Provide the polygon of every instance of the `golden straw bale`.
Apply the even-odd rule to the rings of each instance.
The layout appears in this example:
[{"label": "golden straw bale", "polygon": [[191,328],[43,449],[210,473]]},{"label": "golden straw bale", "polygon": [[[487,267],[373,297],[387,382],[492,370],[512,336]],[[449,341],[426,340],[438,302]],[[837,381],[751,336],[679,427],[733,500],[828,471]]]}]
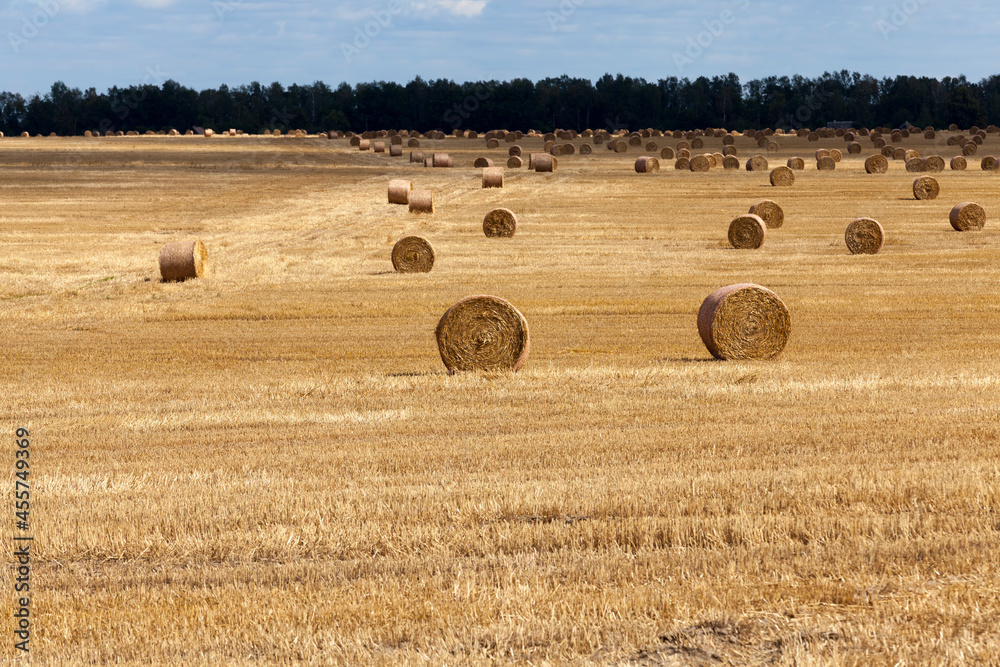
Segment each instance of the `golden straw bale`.
[{"label": "golden straw bale", "polygon": [[881,154],[874,154],[866,159],[865,164],[866,172],[870,174],[885,174],[888,170],[889,164],[887,158]]},{"label": "golden straw bale", "polygon": [[689,159],[685,157],[680,157],[675,161],[674,165],[676,170],[683,171],[690,171],[691,164]]},{"label": "golden straw bale", "polygon": [[691,171],[696,172],[708,172],[711,168],[711,161],[707,155],[700,154],[692,157],[689,162]]},{"label": "golden straw bale", "polygon": [[862,151],[862,145],[858,142],[854,141],[848,145],[848,154],[860,154]]},{"label": "golden straw bale", "polygon": [[772,186],[790,186],[794,185],[795,179],[795,175],[793,170],[787,166],[778,166],[770,172],[770,181]]},{"label": "golden straw bale", "polygon": [[634,166],[636,173],[647,173],[658,172],[660,168],[659,161],[655,158],[646,156],[642,156],[637,159]]},{"label": "golden straw bale", "polygon": [[764,360],[774,358],[786,347],[790,334],[791,324],[789,310],[775,293],[759,285],[744,283],[720,288],[708,296],[700,307],[697,320],[699,333],[708,350],[715,358],[725,360]]},{"label": "golden straw bale", "polygon": [[956,205],[952,210],[949,217],[952,227],[957,231],[976,231],[980,230],[984,227],[986,220],[986,214],[984,208],[976,203],[963,202]]},{"label": "golden straw bale", "polygon": [[409,197],[410,193],[413,189],[412,182],[404,179],[394,179],[389,181],[388,190],[388,203],[392,204],[409,205]]},{"label": "golden straw bale", "polygon": [[967,170],[967,159],[963,156],[954,156],[950,162],[950,166],[952,170]]},{"label": "golden straw bale", "polygon": [[482,177],[482,189],[497,188],[504,188],[504,167],[491,167],[483,168]]},{"label": "golden straw bale", "polygon": [[932,200],[937,198],[940,192],[940,187],[937,180],[932,177],[924,176],[914,180],[912,187],[914,197],[919,200]]},{"label": "golden straw bale", "polygon": [[493,238],[508,238],[513,237],[517,230],[518,226],[518,218],[513,212],[505,208],[498,208],[488,213],[483,220],[483,231],[486,237]]},{"label": "golden straw bale", "polygon": [[784,215],[782,207],[772,200],[765,199],[757,202],[751,206],[748,212],[761,218],[764,222],[766,227],[773,229],[782,227],[784,220]]},{"label": "golden straw bale", "polygon": [[924,160],[918,157],[916,158],[912,158],[906,161],[905,166],[906,171],[912,173],[921,172],[925,171]]},{"label": "golden straw bale", "polygon": [[848,248],[852,254],[877,254],[884,245],[884,231],[880,223],[870,218],[864,217],[859,217],[848,226],[845,232],[845,240]]},{"label": "golden straw bale", "polygon": [[492,159],[483,157],[478,157],[474,162],[474,168],[482,168],[493,167],[494,163]]},{"label": "golden straw bale", "polygon": [[425,273],[431,271],[436,258],[434,249],[426,239],[418,236],[409,236],[401,239],[394,245],[391,255],[391,260],[395,271],[399,273]]},{"label": "golden straw bale", "polygon": [[728,238],[731,245],[737,249],[758,249],[763,245],[767,234],[767,227],[764,221],[759,216],[752,214],[743,214],[732,220],[728,232]]},{"label": "golden straw bale", "polygon": [[766,171],[768,168],[768,163],[766,158],[761,155],[755,155],[747,160],[746,165],[746,171]]},{"label": "golden straw bale", "polygon": [[804,159],[797,157],[792,157],[787,160],[786,165],[790,168],[794,170],[805,170],[805,163]]},{"label": "golden straw bale", "polygon": [[553,156],[546,153],[541,154],[532,154],[535,156],[534,163],[534,171],[537,173],[543,173],[554,172],[556,169],[559,161]]},{"label": "golden straw bale", "polygon": [[826,156],[818,159],[817,162],[817,169],[821,171],[832,171],[836,169],[836,162],[834,158],[830,156]]},{"label": "golden straw bale", "polygon": [[660,158],[665,160],[674,159],[675,155],[674,150],[669,147],[664,147],[660,152]]},{"label": "golden straw bale", "polygon": [[409,212],[419,214],[434,214],[434,198],[432,190],[412,190],[409,194]]},{"label": "golden straw bale", "polygon": [[451,374],[462,371],[517,371],[528,358],[530,346],[528,323],[521,313],[507,301],[493,296],[478,295],[464,298],[448,309],[439,322],[435,333],[442,361]]},{"label": "golden straw bale", "polygon": [[931,172],[940,172],[944,171],[946,164],[942,156],[932,155],[923,159],[923,163],[924,171]]},{"label": "golden straw bale", "polygon": [[731,156],[725,156],[722,161],[722,165],[724,169],[730,171],[734,170],[738,170],[742,167],[739,159],[734,156],[730,155]]},{"label": "golden straw bale", "polygon": [[165,244],[161,249],[159,257],[159,265],[162,282],[182,281],[187,279],[204,277],[208,270],[208,252],[202,240],[191,240],[193,241],[176,242]]},{"label": "golden straw bale", "polygon": [[521,157],[516,156],[512,156],[508,158],[507,167],[511,169],[517,169],[523,167],[523,161]]}]

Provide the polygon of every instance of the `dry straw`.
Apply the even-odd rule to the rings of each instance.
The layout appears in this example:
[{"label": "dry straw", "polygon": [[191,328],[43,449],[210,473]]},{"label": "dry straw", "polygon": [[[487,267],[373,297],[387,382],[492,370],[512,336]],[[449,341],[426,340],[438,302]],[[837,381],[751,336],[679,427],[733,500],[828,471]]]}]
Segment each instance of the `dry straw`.
[{"label": "dry straw", "polygon": [[784,219],[784,215],[782,207],[772,200],[765,199],[757,202],[751,206],[748,212],[761,218],[767,227],[772,229],[779,228],[783,225]]},{"label": "dry straw", "polygon": [[772,186],[790,186],[794,185],[795,179],[795,175],[793,170],[787,166],[779,166],[772,170],[770,174],[770,182]]},{"label": "dry straw", "polygon": [[848,248],[852,254],[877,254],[884,245],[884,231],[881,225],[873,219],[865,217],[861,217],[854,220],[847,228],[845,232],[845,240]]},{"label": "dry straw", "polygon": [[421,214],[434,214],[434,200],[433,191],[429,190],[412,190],[409,194],[409,212]]},{"label": "dry straw", "polygon": [[699,172],[701,173],[710,171],[712,164],[709,156],[702,154],[693,156],[690,160],[690,170],[694,172]]},{"label": "dry straw", "polygon": [[488,213],[483,220],[483,231],[486,237],[493,238],[508,238],[513,237],[517,230],[518,226],[518,220],[515,214],[507,208],[498,208]]},{"label": "dry straw", "polygon": [[866,159],[865,164],[865,169],[868,174],[885,174],[888,170],[889,164],[887,158],[881,154],[874,154]]},{"label": "dry straw", "polygon": [[801,170],[805,169],[805,163],[804,159],[797,157],[793,157],[788,159],[786,164],[790,169],[797,170]]},{"label": "dry straw", "polygon": [[448,309],[442,317],[436,329],[436,336],[442,361],[450,374],[465,371],[517,371],[528,358],[530,346],[528,323],[521,313],[507,301],[496,297],[479,295],[464,298]]},{"label": "dry straw", "polygon": [[698,318],[698,329],[702,340],[713,357],[725,360],[770,359],[778,355],[786,346],[791,330],[790,314],[786,306],[775,293],[759,285],[744,283],[720,288],[707,297],[699,309]]},{"label": "dry straw", "polygon": [[410,236],[399,240],[393,247],[391,259],[395,271],[401,273],[423,273],[430,272],[435,261],[435,253],[433,248],[426,239],[416,236]]},{"label": "dry straw", "polygon": [[746,171],[766,171],[768,168],[768,163],[766,158],[761,155],[755,155],[747,160],[746,165]]},{"label": "dry straw", "polygon": [[728,232],[728,240],[735,249],[758,249],[763,245],[767,234],[767,228],[763,219],[756,214],[745,214],[737,217],[730,224]]},{"label": "dry straw", "polygon": [[834,158],[830,156],[825,156],[817,159],[817,169],[821,171],[832,171],[836,169],[836,162]]},{"label": "dry straw", "polygon": [[482,189],[497,188],[504,188],[504,167],[488,167],[483,169],[482,176]]},{"label": "dry straw", "polygon": [[952,227],[957,231],[976,231],[980,230],[984,227],[986,220],[986,214],[984,208],[976,203],[963,202],[956,205],[952,210],[949,217]]},{"label": "dry straw", "polygon": [[208,270],[208,254],[205,245],[199,240],[169,243],[161,248],[159,259],[160,274],[163,282],[180,281],[193,278],[202,278]]},{"label": "dry straw", "polygon": [[940,187],[937,180],[929,176],[923,176],[914,180],[912,188],[915,198],[919,200],[932,200],[937,198],[940,191]]},{"label": "dry straw", "polygon": [[649,173],[658,172],[660,169],[659,161],[655,158],[647,156],[642,156],[637,159],[635,163],[634,168],[637,173]]},{"label": "dry straw", "polygon": [[409,204],[410,193],[413,189],[411,181],[400,179],[394,179],[389,181],[388,190],[388,203],[392,204],[407,205]]},{"label": "dry straw", "polygon": [[952,170],[966,170],[968,165],[965,156],[954,156],[950,162],[950,166]]}]

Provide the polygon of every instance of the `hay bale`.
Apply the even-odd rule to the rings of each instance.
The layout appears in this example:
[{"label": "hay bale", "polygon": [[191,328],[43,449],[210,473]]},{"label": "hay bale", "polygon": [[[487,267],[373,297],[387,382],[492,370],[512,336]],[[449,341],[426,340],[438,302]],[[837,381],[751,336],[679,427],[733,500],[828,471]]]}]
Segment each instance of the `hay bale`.
[{"label": "hay bale", "polygon": [[787,166],[779,166],[772,170],[770,174],[770,182],[772,186],[792,186],[795,181],[795,175],[793,170]]},{"label": "hay bale", "polygon": [[766,158],[761,155],[755,155],[747,160],[746,165],[746,171],[766,171],[768,168],[768,163]]},{"label": "hay bale", "polygon": [[875,148],[880,149],[884,149],[888,145],[884,138],[879,136],[873,139],[873,144]]},{"label": "hay bale", "polygon": [[[895,160],[902,160],[905,156],[905,149],[892,147],[887,146],[883,151],[883,155],[886,155],[887,158],[891,158]],[[888,149],[888,154],[886,154],[886,149]]]},{"label": "hay bale", "polygon": [[830,156],[825,156],[817,160],[817,169],[821,171],[832,171],[836,169],[836,162],[834,158]]},{"label": "hay bale", "polygon": [[523,164],[522,158],[517,156],[513,156],[507,159],[507,167],[511,169],[517,169],[522,168]]},{"label": "hay bale", "polygon": [[674,164],[675,170],[684,171],[690,171],[691,164],[689,159],[685,157],[679,157]]},{"label": "hay bale", "polygon": [[687,149],[681,149],[676,152],[677,158],[684,158],[689,160],[692,156],[691,152]]},{"label": "hay bale", "polygon": [[432,157],[432,163],[434,168],[451,168],[454,166],[453,159],[448,153],[434,153]]},{"label": "hay bale", "polygon": [[390,157],[401,157],[403,152],[401,145],[391,145],[389,152]]},{"label": "hay bale", "polygon": [[424,161],[424,167],[427,168],[433,168],[433,159],[430,157],[426,157]]},{"label": "hay bale", "polygon": [[691,144],[687,141],[680,141],[676,146],[676,150],[680,151],[681,150],[691,150]]},{"label": "hay bale", "polygon": [[431,271],[435,260],[435,251],[427,240],[418,236],[409,236],[401,239],[394,245],[391,255],[391,260],[395,271],[399,273],[425,273]]},{"label": "hay bale", "polygon": [[773,141],[768,141],[765,148],[767,152],[776,152],[780,150],[780,146],[777,142]]},{"label": "hay bale", "polygon": [[937,198],[940,191],[940,186],[935,178],[927,176],[923,176],[914,180],[912,188],[915,198],[919,200],[932,200]]},{"label": "hay bale", "polygon": [[996,170],[1000,164],[1000,160],[993,156],[986,156],[981,159],[981,169],[984,171],[989,171]]},{"label": "hay bale", "polygon": [[547,151],[552,155],[558,157],[564,155],[565,151],[563,146],[559,145],[554,145]]},{"label": "hay bale", "polygon": [[660,152],[660,158],[666,160],[674,159],[675,155],[674,150],[669,147],[664,147]]},{"label": "hay bale", "polygon": [[805,162],[802,158],[796,157],[792,157],[787,160],[786,166],[794,170],[801,170],[805,169]]},{"label": "hay bale", "polygon": [[660,168],[659,161],[655,158],[646,156],[642,156],[637,159],[634,166],[636,173],[647,173],[658,172]]},{"label": "hay bale", "polygon": [[487,140],[487,149],[498,149],[500,146],[500,141],[495,138]]},{"label": "hay bale", "polygon": [[965,170],[967,167],[967,161],[965,157],[961,156],[956,156],[951,159],[950,164],[950,168],[953,170]]},{"label": "hay bale", "polygon": [[694,172],[698,172],[702,173],[710,171],[712,166],[710,158],[703,154],[693,156],[689,161],[690,170]]},{"label": "hay bale", "polygon": [[624,141],[619,140],[612,145],[615,153],[622,154],[628,152],[628,144]]},{"label": "hay bale", "polygon": [[877,254],[884,245],[884,231],[881,225],[873,219],[865,217],[859,217],[849,224],[845,232],[845,240],[848,248],[852,254]]},{"label": "hay bale", "polygon": [[758,249],[763,245],[767,234],[767,227],[764,221],[760,216],[753,214],[743,214],[734,219],[729,226],[728,237],[730,244],[737,249]]},{"label": "hay bale", "polygon": [[962,146],[962,153],[964,157],[973,156],[977,153],[978,149],[978,145],[973,142],[968,142]]},{"label": "hay bale", "polygon": [[161,249],[159,257],[159,265],[162,282],[182,281],[187,279],[204,277],[208,270],[208,255],[206,247],[201,240],[167,243]]},{"label": "hay bale", "polygon": [[923,159],[923,170],[929,172],[940,172],[944,171],[946,164],[942,156],[932,155]]},{"label": "hay bale", "polygon": [[741,166],[739,159],[734,156],[724,156],[722,162],[722,166],[725,170],[730,171],[735,170],[739,170]]},{"label": "hay bale", "polygon": [[906,171],[911,173],[922,172],[924,171],[924,160],[918,157],[916,158],[912,158],[906,161],[905,166]]},{"label": "hay bale", "polygon": [[847,148],[849,154],[860,154],[862,151],[862,145],[856,141],[849,144]]},{"label": "hay bale", "polygon": [[698,329],[702,340],[713,357],[724,360],[762,360],[774,358],[785,348],[790,334],[791,323],[788,309],[775,293],[759,285],[746,283],[719,288],[705,299],[698,312]]},{"label": "hay bale", "polygon": [[537,173],[547,173],[554,172],[558,164],[558,160],[553,156],[546,153],[539,154],[534,154],[534,171]]},{"label": "hay bale", "polygon": [[642,138],[637,135],[629,137],[628,145],[635,147],[643,146]]},{"label": "hay bale", "polygon": [[691,140],[691,146],[690,146],[692,150],[698,150],[704,148],[704,141],[701,137],[696,137]]},{"label": "hay bale", "polygon": [[823,157],[827,157],[830,155],[830,151],[827,149],[818,149],[815,153],[815,157],[817,161]]},{"label": "hay bale", "polygon": [[515,156],[519,157],[522,156],[522,149],[520,145],[512,145],[508,151],[508,155],[512,157]]},{"label": "hay bale", "polygon": [[760,200],[750,207],[748,213],[760,217],[764,222],[766,227],[773,229],[782,227],[784,220],[784,215],[782,207],[772,200]]},{"label": "hay bale", "polygon": [[477,295],[462,299],[447,310],[439,322],[435,332],[441,358],[449,373],[478,370],[491,372],[502,371],[517,371],[528,357],[530,346],[528,323],[520,312],[505,300],[491,296]]},{"label": "hay bale", "polygon": [[498,188],[502,189],[504,186],[504,167],[491,167],[483,168],[482,177],[482,189]]},{"label": "hay bale", "polygon": [[728,145],[723,147],[722,153],[724,157],[727,156],[736,156],[738,153],[736,146]]},{"label": "hay bale", "polygon": [[647,142],[644,148],[648,152],[656,152],[658,149],[658,145],[655,141]]},{"label": "hay bale", "polygon": [[924,133],[924,138],[928,140],[934,140],[936,137],[936,132],[932,129],[927,129]]},{"label": "hay bale", "polygon": [[407,142],[407,146],[411,148],[416,148],[420,146],[420,143],[419,139],[415,138],[410,138]]},{"label": "hay bale", "polygon": [[367,139],[360,139],[358,145],[359,151],[366,151],[370,150],[371,144],[371,140]]},{"label": "hay bale", "polygon": [[[209,138],[213,137],[215,133],[213,129],[206,128],[203,135],[204,137]],[[135,132],[136,136],[139,133]]]},{"label": "hay bale", "polygon": [[423,164],[425,157],[422,151],[411,151],[409,159],[411,163],[418,163]]},{"label": "hay bale", "polygon": [[480,157],[475,160],[474,164],[474,168],[486,168],[494,166],[493,160],[489,158]]},{"label": "hay bale", "polygon": [[984,208],[976,203],[963,202],[956,205],[952,210],[949,217],[952,227],[957,231],[976,231],[980,230],[984,227],[986,220],[986,214]]},{"label": "hay bale", "polygon": [[818,142],[820,137],[818,133],[816,132],[812,132],[807,135],[807,140],[811,142]]},{"label": "hay bale", "polygon": [[920,156],[919,152],[913,149],[904,151],[903,160],[908,161],[915,158],[919,158]]},{"label": "hay bale", "polygon": [[404,179],[394,179],[389,181],[388,190],[388,203],[393,204],[408,205],[410,193],[413,189],[412,182]]},{"label": "hay bale", "polygon": [[579,151],[580,155],[591,155],[593,151],[592,145],[587,144],[581,144]]},{"label": "hay bale", "polygon": [[409,212],[416,214],[434,214],[434,200],[433,191],[429,190],[412,190],[409,194]]},{"label": "hay bale", "polygon": [[842,161],[843,154],[840,150],[835,148],[836,149],[831,149],[829,155],[834,161],[838,163]]},{"label": "hay bale", "polygon": [[507,208],[498,208],[488,213],[483,220],[483,231],[486,237],[493,238],[508,238],[513,237],[516,232],[518,225],[518,220],[515,214]]},{"label": "hay bale", "polygon": [[868,174],[883,174],[887,172],[889,164],[887,158],[881,154],[874,154],[866,159],[865,164],[865,169]]}]

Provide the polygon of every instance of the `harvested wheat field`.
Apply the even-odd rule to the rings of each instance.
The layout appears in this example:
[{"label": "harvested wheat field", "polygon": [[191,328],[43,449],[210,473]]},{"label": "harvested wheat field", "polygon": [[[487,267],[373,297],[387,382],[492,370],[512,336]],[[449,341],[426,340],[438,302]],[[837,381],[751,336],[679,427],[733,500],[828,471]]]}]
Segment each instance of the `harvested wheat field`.
[{"label": "harvested wheat field", "polygon": [[[8,138],[0,140],[0,332],[7,489],[14,486],[14,430],[31,431],[33,661],[38,664],[565,664],[988,664],[1000,653],[1000,191],[991,172],[943,170],[937,200],[917,201],[903,161],[890,159],[886,174],[866,174],[864,159],[880,151],[863,135],[861,153],[848,154],[845,140],[782,136],[773,164],[823,148],[846,151],[835,171],[799,170],[791,188],[772,188],[768,171],[673,169],[635,174],[635,155],[605,150],[562,155],[554,173],[508,170],[503,189],[483,189],[476,157],[506,160],[507,148],[487,149],[484,139],[419,139],[425,155],[448,152],[455,168],[433,169],[326,138],[220,137]],[[518,372],[447,373],[434,332],[449,307],[471,295],[492,295],[514,306],[530,327],[530,353]],[[715,289],[744,282],[770,289],[788,308],[791,330],[782,353],[768,361],[716,361],[699,336],[698,309]],[[786,220],[757,250],[736,250],[726,238],[730,221],[766,197],[781,205]],[[199,279],[162,283],[157,261],[165,243],[203,241],[211,268]],[[423,237],[435,250],[432,273],[397,273],[392,246],[407,235]],[[434,192],[434,213],[418,216],[386,201],[386,183],[394,178]],[[843,230],[859,216],[880,221],[886,242],[878,254],[850,254]],[[895,144],[949,160],[963,151],[940,132]],[[987,221],[979,231],[953,231],[948,214],[961,201],[982,205]],[[481,221],[502,206],[519,219],[515,237],[487,239]],[[7,538],[0,587],[14,600],[13,543]],[[743,162],[758,151],[752,137],[734,140]],[[542,137],[523,137],[524,155],[544,152]],[[8,494],[3,530],[13,533],[13,501]],[[722,151],[723,138],[705,136],[705,152]],[[0,630],[10,638],[14,620],[6,613]],[[992,133],[980,152],[1000,152]]]}]

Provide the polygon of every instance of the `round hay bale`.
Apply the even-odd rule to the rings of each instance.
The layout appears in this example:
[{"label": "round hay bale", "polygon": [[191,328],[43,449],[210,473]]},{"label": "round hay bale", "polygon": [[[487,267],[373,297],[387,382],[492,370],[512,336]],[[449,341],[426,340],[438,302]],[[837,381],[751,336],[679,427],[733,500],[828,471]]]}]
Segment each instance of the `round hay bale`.
[{"label": "round hay bale", "polygon": [[515,169],[522,168],[523,164],[522,158],[517,156],[511,156],[507,161],[507,167],[511,169]]},{"label": "round hay bale", "polygon": [[950,164],[950,168],[953,170],[967,170],[967,161],[965,157],[961,156],[956,156],[951,159]]},{"label": "round hay bale", "polygon": [[517,135],[514,133],[506,133],[504,137],[504,141],[507,143],[513,143],[518,140]]},{"label": "round hay bale", "polygon": [[860,154],[862,151],[862,145],[858,142],[855,141],[848,144],[848,154]]},{"label": "round hay bale", "polygon": [[193,278],[202,278],[208,271],[208,255],[206,247],[201,240],[167,243],[161,249],[159,257],[159,265],[162,282],[182,281]]},{"label": "round hay bale", "polygon": [[358,145],[359,151],[366,151],[370,150],[371,144],[371,140],[367,139],[360,139]]},{"label": "round hay bale", "polygon": [[426,157],[424,161],[424,167],[427,168],[433,168],[433,159],[430,157]]},{"label": "round hay bale", "polygon": [[664,147],[660,152],[660,158],[665,160],[674,159],[675,155],[674,150],[669,147]]},{"label": "round hay bale", "polygon": [[384,141],[375,141],[373,144],[373,151],[376,153],[385,153],[386,149],[386,145]]},{"label": "round hay bale", "polygon": [[984,227],[986,220],[986,214],[984,208],[976,203],[963,202],[956,205],[952,210],[949,217],[952,227],[957,231],[976,231],[980,230]]},{"label": "round hay bale", "polygon": [[841,150],[835,148],[830,150],[829,157],[831,157],[834,161],[838,163],[842,161],[843,155]]},{"label": "round hay bale", "polygon": [[813,142],[818,142],[820,137],[818,133],[816,132],[810,132],[807,136],[808,141]]},{"label": "round hay bale", "polygon": [[359,147],[362,140],[360,136],[355,135],[350,138],[349,144],[354,147]]},{"label": "round hay bale", "polygon": [[940,172],[944,171],[946,164],[942,156],[932,155],[923,159],[923,170],[929,172]]},{"label": "round hay bale", "polygon": [[958,128],[957,124],[954,124],[954,123],[949,125],[949,131],[954,132],[958,131],[959,128]]},{"label": "round hay bale", "polygon": [[710,158],[703,154],[699,154],[692,157],[689,162],[691,171],[701,173],[710,171],[712,166]]},{"label": "round hay bale", "polygon": [[486,237],[493,238],[508,238],[513,237],[516,232],[518,225],[518,220],[515,214],[507,208],[498,208],[488,213],[483,220],[483,231]]},{"label": "round hay bale", "polygon": [[502,189],[504,186],[504,167],[494,167],[490,166],[483,169],[482,176],[482,189],[498,188]]},{"label": "round hay bale", "polygon": [[761,135],[757,141],[758,148],[766,149],[769,143],[769,139],[761,133],[757,133]]},{"label": "round hay bale", "polygon": [[915,198],[919,200],[932,200],[937,198],[940,191],[940,187],[937,180],[929,176],[923,176],[914,180],[912,188]]},{"label": "round hay bale", "polygon": [[765,148],[767,152],[776,152],[780,150],[780,146],[778,142],[772,141],[768,141]]},{"label": "round hay bale", "polygon": [[402,145],[391,144],[389,152],[390,157],[402,157]]},{"label": "round hay bale", "polygon": [[865,217],[859,217],[849,224],[845,232],[845,240],[848,248],[852,254],[877,254],[884,245],[884,231],[881,225],[873,219]]},{"label": "round hay bale", "polygon": [[398,134],[390,134],[390,145],[396,146],[394,145],[402,146],[403,141],[403,137]]},{"label": "round hay bale", "polygon": [[884,138],[880,136],[873,139],[873,144],[875,148],[880,149],[884,149],[888,145]]},{"label": "round hay bale", "polygon": [[770,172],[770,182],[772,186],[790,186],[794,185],[795,179],[795,175],[793,170],[787,166],[778,166]]},{"label": "round hay bale", "polygon": [[487,149],[496,149],[500,147],[500,141],[494,138],[487,141]]},{"label": "round hay bale", "polygon": [[594,145],[600,145],[604,143],[605,139],[604,135],[600,134],[595,134],[592,140]]},{"label": "round hay bale", "polygon": [[633,146],[642,146],[643,144],[641,136],[636,135],[629,137],[628,145]]},{"label": "round hay bale", "polygon": [[901,131],[897,130],[892,132],[890,136],[893,143],[900,143],[904,137]]},{"label": "round hay bale", "polygon": [[474,164],[474,168],[486,168],[494,166],[493,160],[489,158],[480,157],[475,160]]},{"label": "round hay bale", "polygon": [[857,138],[857,134],[853,131],[850,131],[844,133],[843,137],[846,143],[856,142]]},{"label": "round hay bale", "polygon": [[659,171],[659,161],[655,158],[646,156],[642,156],[637,159],[634,166],[636,173],[650,173]]},{"label": "round hay bale", "polygon": [[394,179],[389,181],[388,190],[388,203],[392,204],[409,205],[409,195],[413,188],[412,182],[404,179]]},{"label": "round hay bale", "polygon": [[973,156],[977,153],[978,145],[972,142],[967,142],[962,147],[962,154],[967,157],[969,156]]},{"label": "round hay bale", "polygon": [[646,143],[644,148],[648,152],[655,152],[658,150],[658,146],[656,142],[652,141]]},{"label": "round hay bale", "polygon": [[734,156],[724,156],[722,162],[722,166],[725,170],[730,171],[735,170],[739,170],[741,166],[739,159]]},{"label": "round hay bale", "polygon": [[699,309],[698,318],[698,329],[702,340],[713,357],[724,360],[766,360],[777,356],[786,346],[790,333],[791,323],[788,309],[775,293],[759,285],[744,283],[720,288],[707,297]]},{"label": "round hay bale", "polygon": [[453,159],[448,153],[434,153],[432,157],[432,163],[435,168],[450,168],[454,166]]},{"label": "round hay bale", "polygon": [[771,200],[760,200],[750,207],[748,213],[760,217],[764,222],[766,227],[773,229],[782,227],[784,220],[784,215],[783,210],[780,205]]},{"label": "round hay bale", "polygon": [[998,166],[1000,163],[996,157],[992,156],[986,156],[981,159],[981,169],[984,171],[988,171],[997,170]]},{"label": "round hay bale", "polygon": [[985,139],[983,135],[978,135],[978,134],[972,137],[972,142],[978,145],[982,145],[983,144]]},{"label": "round hay bale", "polygon": [[411,163],[423,163],[425,158],[423,152],[419,151],[411,151],[409,159]]},{"label": "round hay bale", "polygon": [[412,190],[409,194],[409,212],[416,214],[434,214],[434,200],[433,191],[429,190]]},{"label": "round hay bale", "polygon": [[792,157],[787,160],[786,164],[790,169],[797,170],[805,170],[805,163],[804,159],[797,157]]},{"label": "round hay bale", "polygon": [[888,170],[889,164],[887,158],[881,154],[875,154],[868,157],[865,162],[865,169],[868,174],[885,174]]},{"label": "round hay bale", "polygon": [[723,147],[722,156],[735,156],[739,153],[736,147],[731,145],[727,145]]},{"label": "round hay bale", "polygon": [[549,149],[548,153],[556,157],[561,156],[565,153],[563,146],[559,145],[554,145]]},{"label": "round hay bale", "polygon": [[924,160],[918,157],[916,158],[912,158],[906,161],[905,168],[907,172],[924,172]]},{"label": "round hay bale", "polygon": [[817,161],[823,157],[827,157],[830,156],[830,151],[827,149],[818,149],[815,153],[815,157]]},{"label": "round hay bale", "polygon": [[435,253],[433,248],[427,240],[418,236],[409,236],[399,240],[392,249],[391,260],[395,271],[399,273],[425,273],[431,271],[435,260]]},{"label": "round hay bale", "polygon": [[508,302],[497,297],[479,295],[464,298],[447,310],[437,325],[436,336],[442,361],[450,374],[463,371],[517,371],[528,357],[530,345],[528,323],[521,313]]},{"label": "round hay bale", "polygon": [[746,165],[746,171],[766,171],[768,168],[768,163],[765,157],[761,155],[755,155],[747,160]]},{"label": "round hay bale", "polygon": [[415,148],[420,146],[420,142],[419,139],[415,138],[410,138],[407,142],[407,146],[411,148]]},{"label": "round hay bale", "polygon": [[591,145],[587,144],[582,144],[579,149],[580,155],[590,155],[593,153],[593,149]]},{"label": "round hay bale", "polygon": [[[213,129],[206,128],[204,131],[204,137],[209,138],[213,137],[215,133]],[[137,131],[135,134],[138,135]]]},{"label": "round hay bale", "polygon": [[562,153],[566,155],[571,155],[575,154],[576,150],[575,145],[571,143],[567,143],[562,146]]},{"label": "round hay bale", "polygon": [[758,249],[763,245],[767,234],[767,227],[764,221],[760,216],[753,214],[743,214],[734,219],[729,226],[728,237],[730,244],[737,249]]},{"label": "round hay bale", "polygon": [[832,171],[836,169],[836,161],[830,156],[826,156],[818,159],[817,162],[817,169],[821,171]]},{"label": "round hay bale", "polygon": [[924,138],[928,140],[934,140],[936,137],[936,132],[932,129],[927,129],[924,133]]},{"label": "round hay bale", "polygon": [[520,157],[522,154],[522,147],[518,145],[514,145],[509,148],[508,153],[509,156],[515,156]]},{"label": "round hay bale", "polygon": [[614,152],[620,154],[627,153],[629,145],[624,141],[619,140],[613,144],[613,148]]},{"label": "round hay bale", "polygon": [[676,146],[676,150],[691,150],[691,144],[687,141],[680,141]]},{"label": "round hay bale", "polygon": [[678,158],[684,158],[689,160],[692,156],[690,150],[686,149],[679,149],[676,154]]},{"label": "round hay bale", "polygon": [[680,157],[674,162],[675,170],[690,171],[691,164],[689,159],[685,157]]},{"label": "round hay bale", "polygon": [[557,167],[558,163],[557,159],[553,156],[547,153],[542,153],[540,154],[534,154],[534,169],[536,173],[544,173],[554,172]]},{"label": "round hay bale", "polygon": [[920,156],[919,152],[913,149],[904,151],[903,160],[908,161],[915,158],[919,158]]}]

